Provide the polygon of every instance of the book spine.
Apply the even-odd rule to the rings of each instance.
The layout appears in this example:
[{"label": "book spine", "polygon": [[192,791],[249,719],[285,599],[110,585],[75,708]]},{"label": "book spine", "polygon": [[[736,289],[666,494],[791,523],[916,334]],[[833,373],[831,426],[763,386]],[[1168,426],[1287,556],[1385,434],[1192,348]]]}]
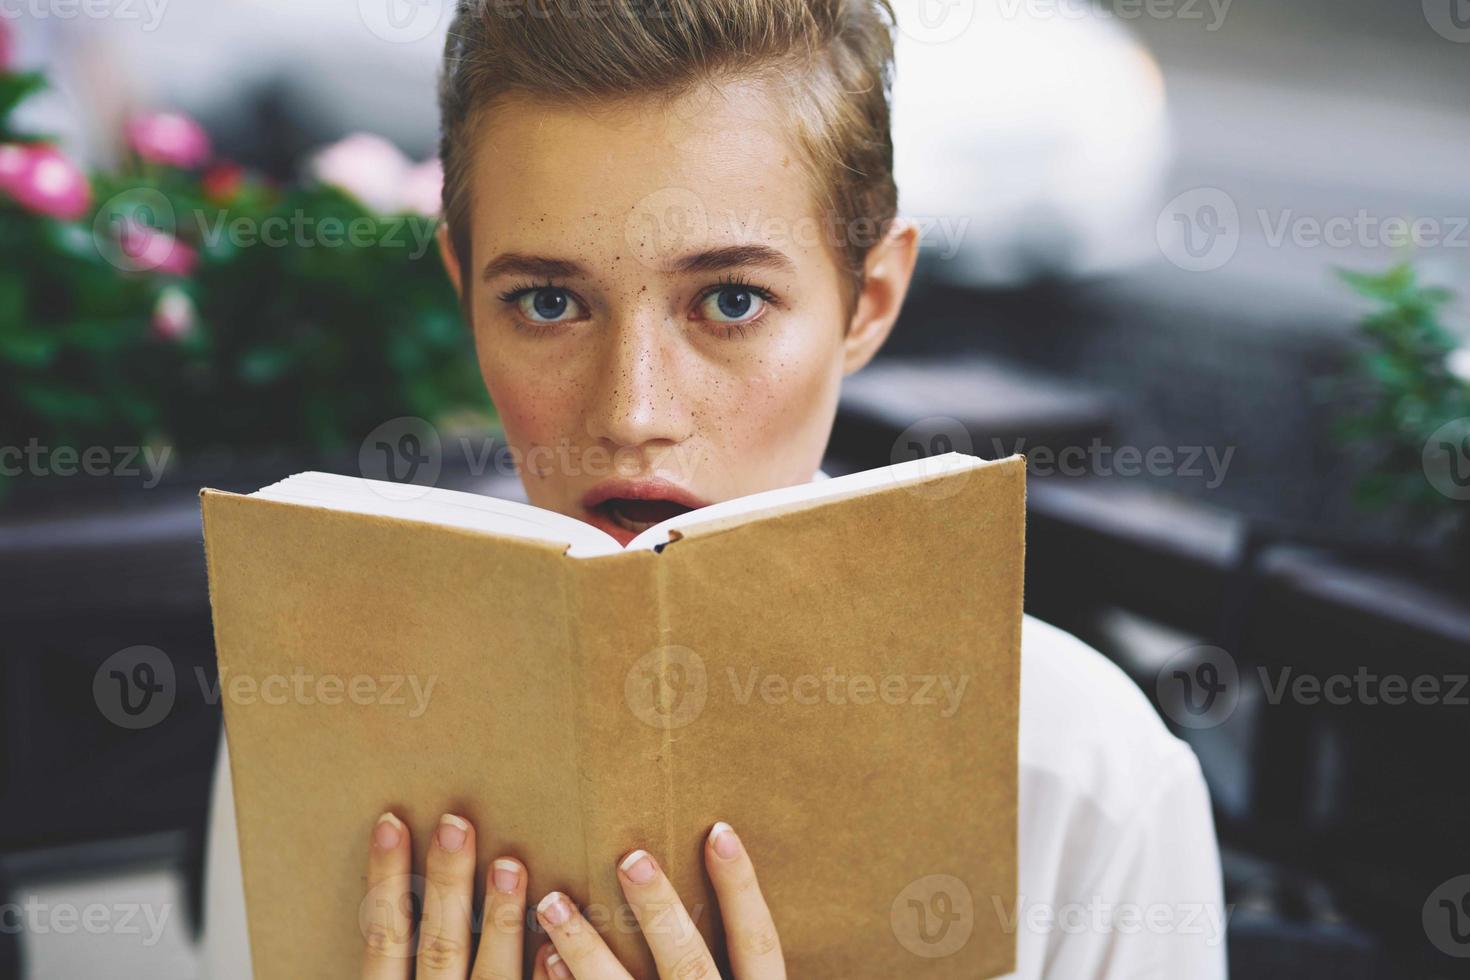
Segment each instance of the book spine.
[{"label": "book spine", "polygon": [[672,792],[670,757],[682,696],[678,649],[667,645],[659,556],[650,552],[637,552],[575,563],[568,597],[572,687],[576,697],[573,713],[587,870],[585,912],[633,977],[657,980],[657,971],[616,877],[617,862],[629,851],[642,848],[652,852],[668,870],[671,851]]}]

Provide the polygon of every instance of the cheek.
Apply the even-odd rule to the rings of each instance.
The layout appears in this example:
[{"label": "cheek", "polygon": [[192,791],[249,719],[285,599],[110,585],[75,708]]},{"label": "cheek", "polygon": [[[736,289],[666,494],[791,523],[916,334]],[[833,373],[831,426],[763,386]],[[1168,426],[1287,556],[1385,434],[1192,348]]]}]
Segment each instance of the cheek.
[{"label": "cheek", "polygon": [[749,345],[738,373],[711,389],[710,417],[717,419],[715,438],[732,449],[780,454],[807,450],[803,438],[807,433],[819,431],[823,442],[840,381],[841,345],[836,326],[827,318],[789,325],[768,342]]},{"label": "cheek", "polygon": [[514,344],[481,344],[479,360],[485,383],[511,445],[522,452],[536,446],[554,446],[565,440],[573,441],[582,410],[585,388],[572,363],[545,363],[541,358],[529,357]]}]

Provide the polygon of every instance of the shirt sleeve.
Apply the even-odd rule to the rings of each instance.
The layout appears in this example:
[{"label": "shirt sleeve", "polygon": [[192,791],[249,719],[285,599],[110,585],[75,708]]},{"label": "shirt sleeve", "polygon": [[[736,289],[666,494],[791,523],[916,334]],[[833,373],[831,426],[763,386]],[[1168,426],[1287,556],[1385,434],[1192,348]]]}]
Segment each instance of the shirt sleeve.
[{"label": "shirt sleeve", "polygon": [[1107,855],[1089,883],[1055,911],[1057,936],[1044,975],[1049,980],[1175,980],[1226,980],[1226,930],[1229,914],[1224,902],[1219,855],[1207,788],[1194,753],[1183,742],[1175,742],[1176,749],[1162,764],[1159,779],[1140,802],[1132,818],[1123,822]]}]

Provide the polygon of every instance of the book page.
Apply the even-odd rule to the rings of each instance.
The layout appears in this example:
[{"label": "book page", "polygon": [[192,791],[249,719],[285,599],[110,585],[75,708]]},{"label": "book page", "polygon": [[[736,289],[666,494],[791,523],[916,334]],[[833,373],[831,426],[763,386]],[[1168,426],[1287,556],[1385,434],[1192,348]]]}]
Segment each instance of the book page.
[{"label": "book page", "polygon": [[608,554],[623,550],[615,538],[599,529],[574,518],[527,504],[475,493],[317,472],[303,472],[255,492],[252,497],[348,512],[386,516],[569,545],[573,558]]},{"label": "book page", "polygon": [[[701,859],[704,837],[717,819],[732,822],[752,854],[794,978],[971,980],[1002,975],[1014,969],[1015,934],[993,910],[1015,906],[1020,633],[1024,552],[1024,461],[1016,458],[959,468],[938,479],[890,483],[823,503],[740,519],[716,533],[692,533],[655,556],[643,550],[578,566],[586,575],[579,602],[592,635],[580,634],[584,729],[579,750],[598,812],[586,824],[593,854],[617,854],[639,845],[655,852],[715,954],[723,956],[716,903]],[[604,936],[635,977],[656,977],[639,936],[611,931]],[[656,602],[641,609],[614,595],[631,570],[653,572]],[[591,903],[618,902],[612,868],[594,868]]]},{"label": "book page", "polygon": [[673,532],[719,523],[725,523],[767,512],[781,512],[795,508],[887,488],[921,482],[966,469],[990,465],[996,462],[961,453],[951,452],[838,477],[766,491],[717,503],[673,517],[642,532],[626,545],[627,550],[657,550],[669,541]]},{"label": "book page", "polygon": [[588,877],[575,708],[567,572],[571,566],[559,546],[380,516],[290,505],[271,499],[205,492],[203,510],[222,705],[228,738],[254,971],[259,980],[357,977],[364,938],[359,915],[384,897],[363,887],[370,832],[378,814],[390,808],[411,827],[419,869],[440,813],[455,812],[476,823],[481,877],[493,855],[514,854],[534,866],[539,886],[581,890]]}]

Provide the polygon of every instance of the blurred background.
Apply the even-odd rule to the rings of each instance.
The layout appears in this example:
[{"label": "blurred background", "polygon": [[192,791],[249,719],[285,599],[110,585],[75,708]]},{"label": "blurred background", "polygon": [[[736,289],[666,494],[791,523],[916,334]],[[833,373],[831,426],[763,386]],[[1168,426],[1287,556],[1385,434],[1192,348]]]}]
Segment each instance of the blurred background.
[{"label": "blurred background", "polygon": [[[1470,160],[1470,3],[1349,0],[917,0],[903,3],[894,106],[900,209],[924,230],[920,276],[890,346],[847,387],[827,467],[841,473],[951,448],[1030,459],[1027,609],[1082,636],[1124,667],[1199,755],[1212,789],[1227,878],[1233,977],[1431,978],[1461,976],[1470,953],[1470,836],[1463,831],[1470,686]],[[201,485],[248,491],[305,468],[365,473],[364,440],[411,417],[493,447],[494,420],[430,239],[438,197],[434,80],[449,13],[446,0],[17,0],[0,9],[0,725],[0,977],[201,978],[196,944],[206,807],[220,724],[196,496]],[[499,455],[445,453],[441,483],[514,497],[521,491]],[[160,701],[131,703],[115,665],[142,661]],[[82,911],[137,911],[136,929],[83,927]],[[229,232],[238,218],[262,240]]]}]

